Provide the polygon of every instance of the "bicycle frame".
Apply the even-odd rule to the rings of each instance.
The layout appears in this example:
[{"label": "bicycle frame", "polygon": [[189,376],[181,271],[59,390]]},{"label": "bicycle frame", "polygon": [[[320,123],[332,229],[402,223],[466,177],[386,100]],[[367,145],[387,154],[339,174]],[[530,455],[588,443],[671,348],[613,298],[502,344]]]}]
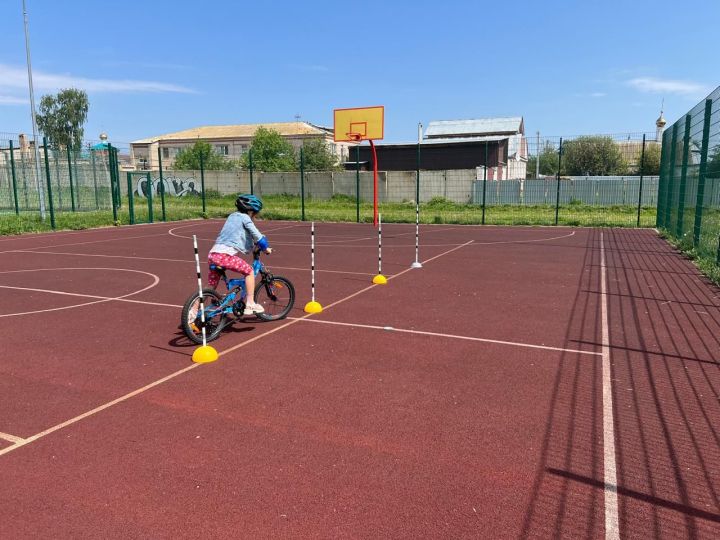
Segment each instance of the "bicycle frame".
[{"label": "bicycle frame", "polygon": [[[212,310],[206,311],[206,317],[211,318],[222,312],[229,314],[233,314],[233,305],[236,301],[239,292],[241,302],[245,299],[247,294],[246,287],[246,282],[245,277],[229,279],[223,269],[221,273],[221,277],[228,291],[217,308]],[[259,257],[259,253],[255,253],[252,266],[254,275],[262,274],[264,276],[265,272],[265,268]]]}]

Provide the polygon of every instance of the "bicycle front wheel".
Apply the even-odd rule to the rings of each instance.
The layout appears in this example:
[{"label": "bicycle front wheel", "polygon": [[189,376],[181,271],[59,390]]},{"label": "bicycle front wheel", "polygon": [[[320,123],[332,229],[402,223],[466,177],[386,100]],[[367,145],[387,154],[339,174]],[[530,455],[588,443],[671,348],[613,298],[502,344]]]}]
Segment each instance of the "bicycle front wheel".
[{"label": "bicycle front wheel", "polygon": [[[226,314],[219,307],[222,301],[222,297],[213,289],[209,288],[202,289],[202,302],[206,316],[205,325],[206,337],[206,341],[211,341],[217,338],[225,325]],[[183,307],[181,317],[181,324],[184,332],[191,341],[198,344],[203,343],[202,332],[202,328],[203,324],[200,310],[201,302],[200,295],[196,292],[191,295],[186,301]]]},{"label": "bicycle front wheel", "polygon": [[294,287],[288,279],[278,276],[274,276],[270,279],[264,279],[257,284],[255,291],[255,302],[262,305],[265,311],[256,315],[260,319],[266,321],[280,320],[286,317],[293,307],[295,299],[295,292]]}]

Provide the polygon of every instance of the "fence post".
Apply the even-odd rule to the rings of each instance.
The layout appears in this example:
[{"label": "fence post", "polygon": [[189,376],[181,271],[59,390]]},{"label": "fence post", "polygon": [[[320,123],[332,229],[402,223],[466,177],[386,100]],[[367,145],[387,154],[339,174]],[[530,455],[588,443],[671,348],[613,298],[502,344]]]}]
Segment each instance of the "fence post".
[{"label": "fence post", "polygon": [[640,225],[640,220],[642,201],[643,178],[644,172],[645,146],[646,148],[646,136],[647,135],[643,134],[641,155],[640,166],[640,181],[638,199],[637,222],[637,227],[641,226]]},{"label": "fence post", "polygon": [[161,150],[160,146],[158,144],[158,152],[159,174],[159,188],[161,200],[162,216],[162,220],[166,222],[166,216],[165,195],[163,174],[163,170]]},{"label": "fence post", "polygon": [[117,150],[109,144],[108,147],[108,162],[111,186],[111,192],[113,204],[115,221],[117,221],[117,210],[121,208],[121,192],[120,187],[119,172],[117,168]]},{"label": "fence post", "polygon": [[90,154],[94,186],[96,206],[96,210],[99,210],[99,198],[97,182],[97,178],[95,158],[95,152],[91,147],[89,150]]},{"label": "fence post", "polygon": [[201,185],[201,191],[202,207],[203,217],[207,217],[206,214],[206,201],[205,186],[204,169],[204,165],[203,152],[201,151],[199,155],[200,163]]},{"label": "fence post", "polygon": [[360,147],[359,143],[356,147],[356,222],[359,223],[360,221]]},{"label": "fence post", "polygon": [[301,220],[305,222],[305,193],[304,186],[305,182],[304,175],[304,156],[303,149],[301,146],[300,151],[300,173],[301,195]]},{"label": "fence post", "polygon": [[148,217],[149,223],[154,223],[153,214],[153,193],[152,180],[150,170],[146,174],[147,197],[148,209]]},{"label": "fence post", "polygon": [[73,181],[72,167],[71,148],[71,144],[68,144],[66,148],[67,153],[68,171],[70,188],[71,202],[71,207],[73,212],[77,211],[76,210]]},{"label": "fence post", "polygon": [[561,136],[560,141],[558,156],[557,184],[556,193],[556,198],[555,221],[555,225],[557,226],[559,222],[559,210],[560,188],[560,175],[562,159],[562,146],[563,140]]},{"label": "fence post", "polygon": [[47,141],[46,137],[43,137],[44,160],[45,162],[46,176],[48,192],[49,206],[51,222],[51,227],[53,230],[56,228],[56,224],[54,210],[54,204],[53,202],[52,191],[50,169],[48,156],[47,149]]},{"label": "fence post", "polygon": [[113,148],[111,144],[108,144],[108,171],[110,178],[110,187],[111,201],[113,213],[113,220],[114,224],[117,224],[118,217],[117,214],[118,205],[116,201],[115,178],[113,170]]},{"label": "fence post", "polygon": [[488,155],[488,143],[486,140],[485,145],[485,158],[484,163],[483,186],[482,213],[482,218],[481,222],[484,226],[486,219],[486,191],[487,177]]},{"label": "fence post", "polygon": [[11,171],[13,188],[14,199],[15,211],[16,215],[19,215],[19,205],[17,187],[16,175],[16,171],[14,157],[13,141],[11,139],[9,142],[10,158]]},{"label": "fence post", "polygon": [[656,216],[656,220],[655,224],[657,229],[664,227],[664,211],[666,195],[666,188],[668,180],[668,174],[667,174],[669,159],[669,150],[667,150],[667,141],[669,141],[669,131],[663,134],[661,145],[661,159],[658,183],[658,190]]},{"label": "fence post", "polygon": [[670,165],[669,181],[667,187],[666,203],[664,225],[665,229],[669,229],[671,224],[671,215],[673,192],[675,179],[674,181],[676,163],[677,137],[679,124],[677,121],[673,127],[673,132],[671,144]]},{"label": "fence post", "polygon": [[250,194],[254,194],[253,172],[253,170],[252,149],[249,149],[248,153],[249,157],[249,165],[250,185]]},{"label": "fence post", "polygon": [[705,104],[703,131],[698,181],[698,188],[696,202],[696,207],[694,224],[693,245],[695,248],[699,245],[702,224],[705,184],[706,178],[707,161],[709,146],[711,117],[712,113],[712,99],[706,99]]},{"label": "fence post", "polygon": [[127,178],[128,200],[129,218],[131,226],[135,224],[134,205],[134,197],[132,187],[132,176],[131,172],[127,172]]},{"label": "fence post", "polygon": [[678,218],[676,226],[676,236],[681,239],[684,223],[684,216],[687,176],[687,170],[689,154],[690,131],[691,123],[691,115],[687,114],[685,118],[685,129],[683,143],[683,149],[682,168],[679,192],[678,211]]},{"label": "fence post", "polygon": [[78,148],[73,155],[73,159],[72,159],[74,171],[75,185],[77,192],[76,199],[77,197],[76,204],[77,210],[81,212],[81,202],[82,204],[80,175],[78,172],[78,168],[77,163],[78,155],[82,147],[80,143]]}]

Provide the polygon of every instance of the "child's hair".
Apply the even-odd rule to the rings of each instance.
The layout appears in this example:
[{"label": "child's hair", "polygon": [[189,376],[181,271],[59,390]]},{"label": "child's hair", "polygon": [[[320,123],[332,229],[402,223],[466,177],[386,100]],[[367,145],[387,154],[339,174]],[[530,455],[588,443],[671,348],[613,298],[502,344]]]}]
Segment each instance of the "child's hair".
[{"label": "child's hair", "polygon": [[244,213],[248,213],[249,211],[253,211],[257,214],[262,210],[263,204],[261,200],[257,197],[251,194],[242,194],[237,197],[235,204],[239,212]]}]

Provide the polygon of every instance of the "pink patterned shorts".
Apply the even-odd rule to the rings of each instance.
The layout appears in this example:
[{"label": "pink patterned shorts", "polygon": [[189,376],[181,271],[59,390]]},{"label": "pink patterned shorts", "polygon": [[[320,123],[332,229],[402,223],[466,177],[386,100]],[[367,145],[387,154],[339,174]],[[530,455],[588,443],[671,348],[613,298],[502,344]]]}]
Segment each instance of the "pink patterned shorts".
[{"label": "pink patterned shorts", "polygon": [[[208,256],[209,263],[225,268],[227,270],[233,270],[247,276],[252,272],[252,267],[244,260],[238,256],[235,256],[223,253],[211,252]],[[208,283],[210,287],[215,288],[219,282],[220,278],[220,273],[214,270],[210,269],[208,277]]]}]

